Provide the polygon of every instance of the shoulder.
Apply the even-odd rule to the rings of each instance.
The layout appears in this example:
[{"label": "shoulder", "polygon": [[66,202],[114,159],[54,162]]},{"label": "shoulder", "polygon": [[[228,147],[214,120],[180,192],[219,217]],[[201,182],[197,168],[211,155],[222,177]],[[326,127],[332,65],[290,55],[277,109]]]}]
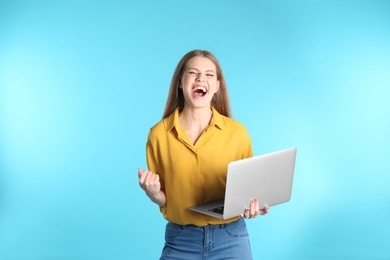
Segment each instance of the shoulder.
[{"label": "shoulder", "polygon": [[150,132],[158,132],[166,129],[166,127],[164,123],[164,119],[158,122],[150,128]]},{"label": "shoulder", "polygon": [[232,126],[234,127],[246,129],[246,127],[240,122],[239,121],[232,118],[227,117],[223,117],[223,119],[226,125]]},{"label": "shoulder", "polygon": [[247,134],[248,132],[246,126],[240,122],[232,118],[227,117],[222,115],[220,115],[219,118],[219,127],[223,130],[232,131],[236,131]]},{"label": "shoulder", "polygon": [[176,111],[169,116],[163,119],[150,128],[149,135],[149,137],[157,137],[162,135],[166,135],[175,125],[175,115]]},{"label": "shoulder", "polygon": [[213,106],[212,108],[213,114],[212,123],[219,127],[219,128],[223,130],[226,129],[232,129],[230,128],[237,129],[241,129],[246,130],[246,128],[243,124],[236,120],[230,117],[228,117],[219,113]]},{"label": "shoulder", "polygon": [[164,119],[153,125],[149,130],[149,139],[152,139],[157,138],[167,132],[166,124],[164,123]]}]

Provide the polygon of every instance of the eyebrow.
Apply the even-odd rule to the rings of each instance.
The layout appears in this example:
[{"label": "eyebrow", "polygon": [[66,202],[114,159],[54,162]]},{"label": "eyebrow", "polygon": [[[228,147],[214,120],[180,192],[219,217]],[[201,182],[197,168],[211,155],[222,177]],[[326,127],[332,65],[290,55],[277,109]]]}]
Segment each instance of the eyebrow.
[{"label": "eyebrow", "polygon": [[[207,72],[211,72],[215,73],[217,72],[211,69],[205,70]],[[192,67],[188,68],[187,69],[187,70],[194,69],[194,70],[198,70],[199,72],[199,69]]]}]

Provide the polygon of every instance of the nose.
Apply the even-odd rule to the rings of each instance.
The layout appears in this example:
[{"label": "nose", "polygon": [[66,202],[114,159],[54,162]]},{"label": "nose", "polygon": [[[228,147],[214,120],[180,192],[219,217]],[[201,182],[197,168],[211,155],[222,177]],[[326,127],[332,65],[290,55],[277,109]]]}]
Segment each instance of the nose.
[{"label": "nose", "polygon": [[205,81],[204,76],[202,73],[199,73],[196,79],[197,82],[201,82]]}]

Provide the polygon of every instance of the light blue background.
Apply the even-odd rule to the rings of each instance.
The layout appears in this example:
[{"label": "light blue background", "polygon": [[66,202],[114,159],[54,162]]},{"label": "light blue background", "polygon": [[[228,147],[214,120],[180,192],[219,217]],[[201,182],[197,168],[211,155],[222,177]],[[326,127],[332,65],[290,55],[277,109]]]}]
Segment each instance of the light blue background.
[{"label": "light blue background", "polygon": [[251,135],[255,154],[296,146],[298,151],[292,199],[289,203],[273,207],[268,215],[248,222],[254,259],[294,259],[311,258],[390,259],[390,1],[307,0],[209,1],[69,1],[1,1],[0,6],[0,259],[157,259],[163,246],[165,222],[156,206],[148,200],[138,185],[137,167],[145,167],[145,142],[149,128],[161,118],[174,68],[181,57],[190,50],[198,48],[211,50],[220,60],[228,83],[234,118],[246,125]]}]

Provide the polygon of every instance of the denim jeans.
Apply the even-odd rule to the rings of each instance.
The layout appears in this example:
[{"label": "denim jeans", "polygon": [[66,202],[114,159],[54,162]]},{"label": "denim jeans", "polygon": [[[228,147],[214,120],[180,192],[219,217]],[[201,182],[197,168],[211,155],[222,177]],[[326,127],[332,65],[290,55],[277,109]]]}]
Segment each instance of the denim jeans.
[{"label": "denim jeans", "polygon": [[165,243],[160,260],[169,260],[173,259],[182,260],[198,260],[235,259],[246,260],[252,259],[252,255],[249,238],[244,218],[240,218],[239,220],[228,224],[216,225],[211,225],[200,227],[193,225],[179,225],[169,222],[166,226],[165,239]]}]

